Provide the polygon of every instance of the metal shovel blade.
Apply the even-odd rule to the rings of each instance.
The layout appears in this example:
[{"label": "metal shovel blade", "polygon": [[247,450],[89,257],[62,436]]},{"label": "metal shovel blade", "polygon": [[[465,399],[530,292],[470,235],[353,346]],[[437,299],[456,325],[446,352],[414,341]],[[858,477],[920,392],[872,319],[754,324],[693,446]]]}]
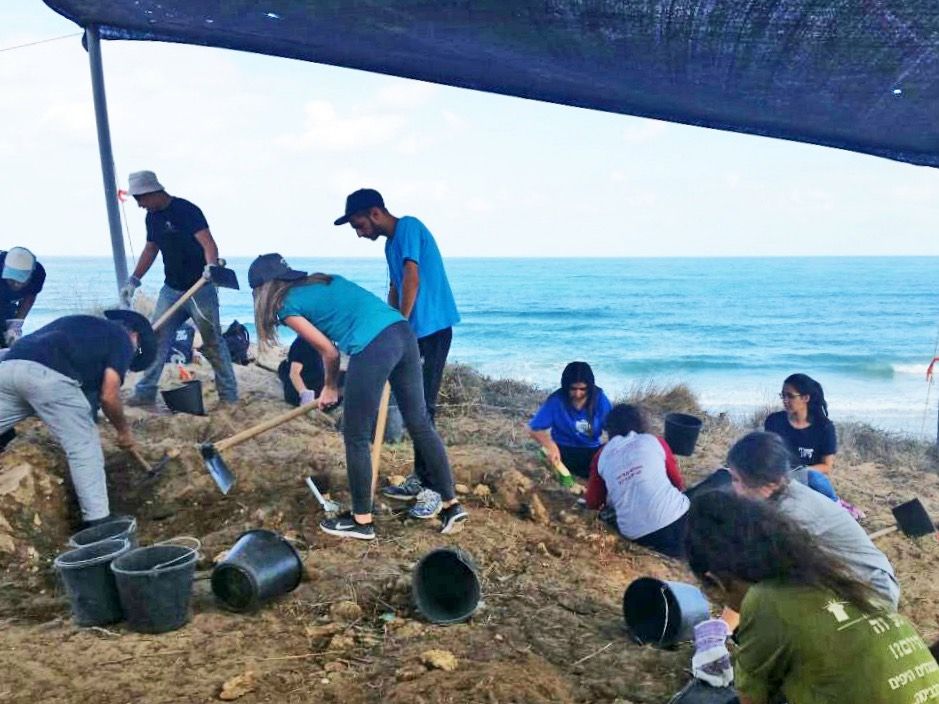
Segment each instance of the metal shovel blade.
[{"label": "metal shovel blade", "polygon": [[897,506],[892,509],[898,528],[906,535],[910,537],[921,537],[936,532],[936,527],[925,508],[919,499],[915,498],[905,503]]},{"label": "metal shovel blade", "polygon": [[225,463],[222,457],[217,451],[212,443],[203,443],[200,447],[200,452],[203,458],[207,470],[212,477],[219,489],[223,494],[227,494],[235,483],[236,479]]},{"label": "metal shovel blade", "polygon": [[340,509],[340,505],[336,502],[325,498],[319,490],[311,476],[307,476],[305,481],[316,499],[326,513],[337,513]]},{"label": "metal shovel blade", "polygon": [[210,267],[211,280],[216,286],[240,290],[236,274],[233,270],[222,266],[214,265]]}]

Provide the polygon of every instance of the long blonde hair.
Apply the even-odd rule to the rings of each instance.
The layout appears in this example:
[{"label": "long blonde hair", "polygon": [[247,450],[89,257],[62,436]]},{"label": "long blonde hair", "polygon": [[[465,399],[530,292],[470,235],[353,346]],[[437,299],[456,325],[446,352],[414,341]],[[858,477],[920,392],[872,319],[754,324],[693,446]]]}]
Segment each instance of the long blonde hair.
[{"label": "long blonde hair", "polygon": [[288,292],[294,287],[312,284],[330,284],[334,278],[330,275],[321,273],[314,273],[303,278],[289,281],[275,279],[267,282],[253,289],[255,321],[259,344],[266,347],[272,347],[279,344],[277,329],[279,322],[278,313]]}]

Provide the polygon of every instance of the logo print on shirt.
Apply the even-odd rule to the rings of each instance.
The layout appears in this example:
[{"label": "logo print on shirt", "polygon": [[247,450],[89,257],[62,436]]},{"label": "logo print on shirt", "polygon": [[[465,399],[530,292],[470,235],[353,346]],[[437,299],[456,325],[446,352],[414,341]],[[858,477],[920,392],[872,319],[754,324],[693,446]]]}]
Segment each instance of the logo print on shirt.
[{"label": "logo print on shirt", "polygon": [[592,430],[591,425],[589,421],[585,419],[580,420],[576,421],[575,426],[576,431],[581,434],[590,436]]},{"label": "logo print on shirt", "polygon": [[837,623],[842,623],[850,619],[850,617],[845,609],[845,602],[830,601],[825,605],[824,610],[830,613],[835,619]]},{"label": "logo print on shirt", "polygon": [[178,231],[175,227],[172,222],[167,220],[164,224],[164,229],[166,233],[172,233]]},{"label": "logo print on shirt", "polygon": [[805,460],[809,460],[813,459],[814,452],[814,448],[806,448],[800,447],[799,450],[800,458]]}]

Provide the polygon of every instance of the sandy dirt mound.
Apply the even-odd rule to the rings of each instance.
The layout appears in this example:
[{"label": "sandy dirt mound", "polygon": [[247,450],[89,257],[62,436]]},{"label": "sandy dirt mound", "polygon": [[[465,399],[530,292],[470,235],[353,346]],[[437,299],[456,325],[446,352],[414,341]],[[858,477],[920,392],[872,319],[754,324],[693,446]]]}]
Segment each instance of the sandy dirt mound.
[{"label": "sandy dirt mound", "polygon": [[[367,544],[330,538],[316,529],[322,514],[301,480],[310,473],[333,498],[347,502],[343,446],[331,416],[316,412],[229,451],[224,457],[239,480],[229,495],[221,495],[206,472],[194,444],[224,437],[286,410],[272,372],[253,365],[237,369],[243,399],[236,406],[217,409],[208,368],[195,365],[195,374],[205,381],[208,417],[132,414],[143,453],[153,462],[169,450],[180,450],[156,481],[145,481],[142,470],[113,446],[113,432],[102,422],[113,509],[138,516],[142,544],[185,534],[201,539],[204,555],[198,566],[191,622],[179,631],[158,636],[132,633],[123,624],[82,630],[71,625],[67,601],[50,566],[78,521],[64,456],[39,423],[22,424],[19,437],[0,459],[0,702],[209,702],[386,702],[663,702],[684,683],[690,655],[685,645],[671,652],[639,647],[630,641],[621,622],[621,594],[634,578],[646,575],[692,582],[682,565],[618,539],[539,465],[521,427],[524,414],[537,400],[518,386],[508,387],[503,410],[496,408],[500,386],[485,387],[479,379],[449,375],[439,424],[470,516],[466,531],[441,537],[432,524],[405,519],[400,506],[378,505],[378,540]],[[233,614],[218,607],[207,580],[213,557],[227,549],[244,529],[268,527],[293,539],[303,557],[307,572],[298,590],[252,614]],[[428,625],[412,608],[410,572],[425,553],[444,544],[467,549],[479,566],[484,603],[469,623],[447,627]],[[867,463],[839,465],[834,480],[847,498],[867,510],[866,528],[873,530],[889,523],[889,507],[917,494],[934,510],[939,509],[939,478],[913,467]],[[904,591],[902,608],[927,637],[939,637],[939,542],[892,535],[880,542],[899,572]],[[681,462],[691,480],[720,464],[729,444],[742,430],[718,419],[708,419],[696,455]],[[413,455],[406,441],[383,448],[382,477],[407,474]]]}]

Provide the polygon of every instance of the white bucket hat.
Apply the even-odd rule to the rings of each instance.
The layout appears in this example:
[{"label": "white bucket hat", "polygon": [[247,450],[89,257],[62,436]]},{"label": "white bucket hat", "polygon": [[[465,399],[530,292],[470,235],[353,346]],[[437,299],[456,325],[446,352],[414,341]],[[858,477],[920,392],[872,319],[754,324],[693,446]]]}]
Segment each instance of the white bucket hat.
[{"label": "white bucket hat", "polygon": [[153,171],[146,170],[130,173],[128,180],[128,192],[132,197],[165,190],[158,180]]},{"label": "white bucket hat", "polygon": [[28,282],[35,268],[36,259],[32,252],[25,248],[21,247],[13,247],[7,252],[4,260],[4,264],[0,278],[16,281],[20,283],[24,283]]}]

